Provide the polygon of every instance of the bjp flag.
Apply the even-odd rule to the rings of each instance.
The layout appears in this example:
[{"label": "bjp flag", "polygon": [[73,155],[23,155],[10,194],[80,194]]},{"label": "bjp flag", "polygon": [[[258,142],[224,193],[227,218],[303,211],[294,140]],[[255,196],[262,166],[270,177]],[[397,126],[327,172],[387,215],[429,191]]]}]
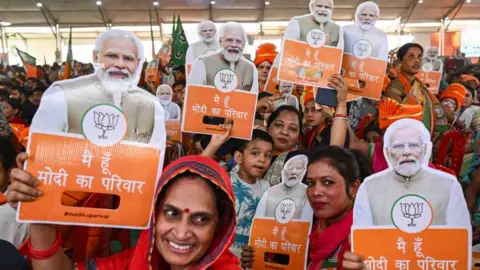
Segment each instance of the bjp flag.
[{"label": "bjp flag", "polygon": [[22,51],[17,48],[16,49],[18,54],[24,66],[24,68],[26,72],[26,77],[29,78],[31,77],[36,78],[38,77],[36,65],[36,58],[35,58],[27,53]]}]

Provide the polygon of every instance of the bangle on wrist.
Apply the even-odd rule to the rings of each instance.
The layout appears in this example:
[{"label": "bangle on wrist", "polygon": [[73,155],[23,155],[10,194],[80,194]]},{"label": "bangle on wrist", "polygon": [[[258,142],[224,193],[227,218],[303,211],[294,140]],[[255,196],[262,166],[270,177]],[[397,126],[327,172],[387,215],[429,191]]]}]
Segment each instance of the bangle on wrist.
[{"label": "bangle on wrist", "polygon": [[343,114],[335,113],[335,117],[346,118],[348,119],[348,115],[347,114]]},{"label": "bangle on wrist", "polygon": [[340,120],[349,121],[348,117],[336,116],[332,119],[335,120]]},{"label": "bangle on wrist", "polygon": [[32,238],[29,238],[27,243],[28,247],[28,253],[27,255],[32,258],[38,260],[44,260],[48,259],[54,255],[55,254],[56,254],[59,249],[62,248],[62,237],[60,233],[61,232],[57,232],[57,236],[56,240],[52,246],[49,249],[40,251],[35,249],[31,246],[31,242],[30,239]]}]

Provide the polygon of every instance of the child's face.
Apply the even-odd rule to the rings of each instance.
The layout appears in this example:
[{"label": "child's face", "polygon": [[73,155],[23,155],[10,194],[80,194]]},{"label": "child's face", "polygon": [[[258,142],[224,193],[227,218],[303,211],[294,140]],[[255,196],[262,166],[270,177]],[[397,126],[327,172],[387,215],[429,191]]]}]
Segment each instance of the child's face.
[{"label": "child's face", "polygon": [[243,152],[239,161],[237,161],[240,165],[240,169],[250,176],[258,179],[262,178],[266,171],[269,169],[271,161],[273,146],[271,143],[260,140],[254,140],[249,142]]}]

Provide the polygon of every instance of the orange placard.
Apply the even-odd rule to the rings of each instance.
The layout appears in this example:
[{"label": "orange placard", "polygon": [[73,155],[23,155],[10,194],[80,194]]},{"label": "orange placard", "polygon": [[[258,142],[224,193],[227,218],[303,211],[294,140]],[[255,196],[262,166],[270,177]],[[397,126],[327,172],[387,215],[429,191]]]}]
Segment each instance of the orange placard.
[{"label": "orange placard", "polygon": [[328,78],[333,74],[340,74],[343,50],[335,47],[325,46],[318,48],[314,48],[310,46],[305,42],[287,39],[284,39],[283,47],[278,74],[278,80],[282,81],[286,81],[297,84],[328,88]]},{"label": "orange placard", "polygon": [[225,130],[217,125],[222,124],[231,124],[233,122],[231,137],[249,140],[252,134],[257,100],[257,94],[245,91],[237,90],[227,93],[222,92],[213,87],[208,86],[190,85],[186,91],[183,113],[182,132],[205,134],[224,134]]},{"label": "orange placard", "polygon": [[[101,147],[93,144],[89,140],[68,134],[62,135],[54,135],[39,133],[32,133],[28,150],[29,156],[25,169],[40,180],[39,188],[44,194],[33,202],[20,204],[17,219],[23,222],[102,226],[144,229],[148,227],[152,209],[160,155],[160,150],[149,146],[126,142],[118,143],[112,146]],[[119,206],[116,210],[65,206],[61,204],[61,196],[64,191],[75,191],[118,195],[120,199]],[[130,168],[143,168],[140,170],[134,170]]]},{"label": "orange placard", "polygon": [[167,140],[171,141],[175,141],[182,142],[181,129],[181,124],[180,120],[166,120],[165,125],[166,123],[166,126]]},{"label": "orange placard", "polygon": [[363,256],[364,256],[368,269],[421,269],[425,270],[444,269],[469,269],[469,233],[467,229],[433,228],[426,229],[420,233],[415,233],[409,234],[395,228],[374,228],[370,229],[352,229],[352,251]]},{"label": "orange placard", "polygon": [[278,68],[274,67],[272,67],[270,71],[269,75],[267,79],[267,83],[266,83],[264,91],[268,92],[272,94],[276,94],[278,91],[277,87],[279,84],[278,79],[277,81],[278,72]]},{"label": "orange placard", "polygon": [[439,90],[442,74],[441,72],[436,71],[424,72],[426,71],[422,71],[418,73],[417,74],[417,79],[418,79],[425,84],[430,92],[434,94],[437,94]]},{"label": "orange placard", "polygon": [[[310,222],[292,221],[282,224],[274,219],[258,218],[254,218],[249,241],[249,245],[255,249],[255,258],[252,269],[258,270],[265,269],[278,269],[289,270],[306,269],[308,244],[309,244],[308,237],[310,233]],[[286,255],[289,257],[287,265],[276,262],[275,258],[277,255],[270,254],[277,254]],[[285,262],[285,259],[279,261]]]},{"label": "orange placard", "polygon": [[360,59],[349,53],[345,53],[343,56],[343,62],[342,67],[344,70],[344,75],[349,86],[349,93],[355,95],[375,99],[380,99],[382,91],[385,73],[386,72],[387,62],[378,59],[372,58]]}]

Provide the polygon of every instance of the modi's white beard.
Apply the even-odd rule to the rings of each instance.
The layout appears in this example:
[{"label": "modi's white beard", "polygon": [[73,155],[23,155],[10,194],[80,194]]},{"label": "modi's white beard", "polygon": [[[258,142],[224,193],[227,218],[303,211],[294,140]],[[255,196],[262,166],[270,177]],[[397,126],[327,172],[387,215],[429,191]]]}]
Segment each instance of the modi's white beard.
[{"label": "modi's white beard", "polygon": [[209,37],[204,37],[203,40],[204,42],[210,44],[208,43],[212,43],[215,39],[215,37],[213,36]]},{"label": "modi's white beard", "polygon": [[359,28],[364,31],[368,31],[373,28],[374,24],[373,22],[364,21],[359,23]]},{"label": "modi's white beard", "polygon": [[235,49],[230,47],[226,49],[224,48],[221,49],[221,52],[226,60],[229,62],[234,63],[238,61],[242,56],[243,55],[243,51],[241,50],[239,50],[238,54],[233,54],[228,52],[229,49]]},{"label": "modi's white beard", "polygon": [[[117,68],[112,67],[105,71],[101,68],[97,69],[97,74],[104,89],[107,93],[113,96],[118,95],[122,95],[128,91],[135,84],[134,80],[134,76],[126,70],[121,70]],[[121,79],[110,76],[109,72],[121,72],[129,76],[125,79]]]},{"label": "modi's white beard", "polygon": [[421,166],[420,162],[418,160],[414,162],[416,163],[397,164],[395,166],[395,171],[400,175],[406,177],[411,177],[418,173],[419,169],[420,171]]},{"label": "modi's white beard", "polygon": [[437,56],[433,56],[433,57],[427,55],[427,60],[428,58],[431,62],[432,61],[437,59]]},{"label": "modi's white beard", "polygon": [[314,18],[317,22],[322,24],[325,23],[329,20],[330,20],[331,16],[331,12],[329,11],[327,11],[327,16],[321,15],[319,15],[321,14],[316,12],[314,13],[313,14]]}]

